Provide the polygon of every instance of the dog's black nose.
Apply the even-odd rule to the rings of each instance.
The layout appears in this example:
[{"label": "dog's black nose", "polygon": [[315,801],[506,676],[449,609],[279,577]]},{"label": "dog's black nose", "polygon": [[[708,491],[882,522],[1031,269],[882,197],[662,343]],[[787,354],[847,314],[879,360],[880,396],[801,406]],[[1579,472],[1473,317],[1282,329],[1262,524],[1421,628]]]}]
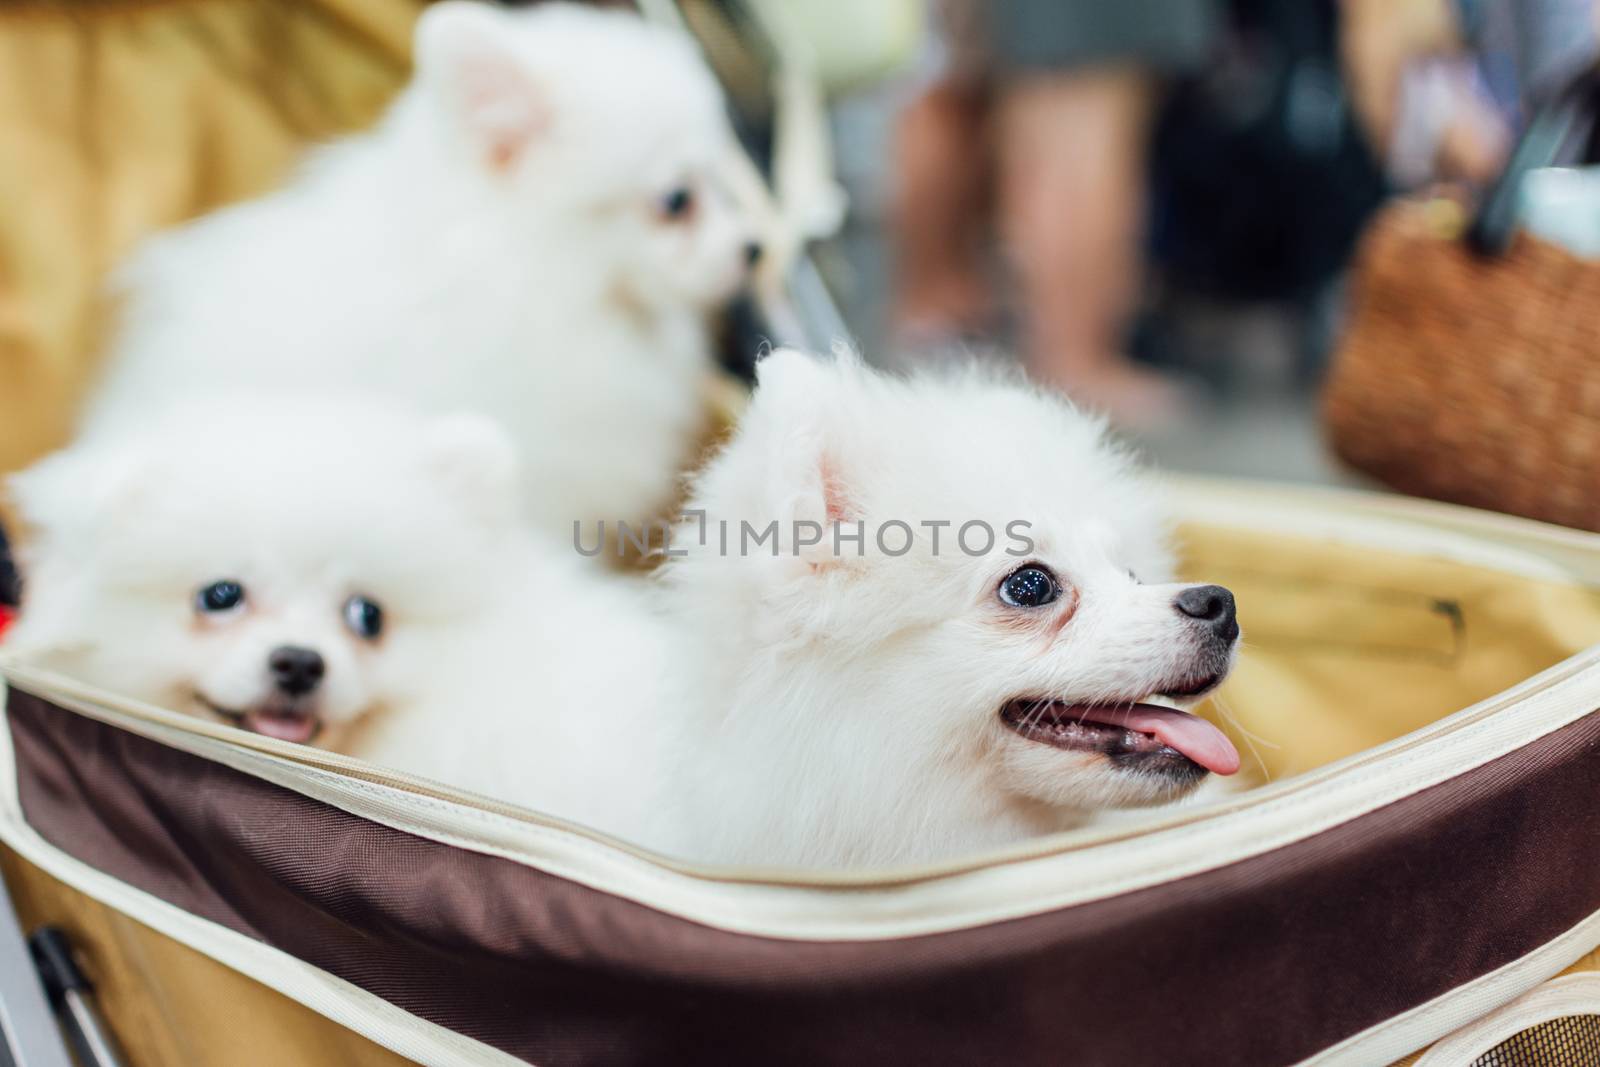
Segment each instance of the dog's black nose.
[{"label": "dog's black nose", "polygon": [[1217,638],[1229,642],[1237,638],[1240,632],[1237,621],[1235,599],[1228,589],[1215,585],[1188,587],[1176,596],[1174,604],[1179,612],[1207,626]]},{"label": "dog's black nose", "polygon": [[764,253],[764,249],[761,243],[754,241],[749,241],[744,246],[744,258],[747,265],[752,268],[759,263]]},{"label": "dog's black nose", "polygon": [[302,696],[312,691],[321,683],[326,671],[326,665],[322,656],[314,650],[291,646],[282,646],[272,651],[268,658],[268,666],[277,689],[290,696]]}]

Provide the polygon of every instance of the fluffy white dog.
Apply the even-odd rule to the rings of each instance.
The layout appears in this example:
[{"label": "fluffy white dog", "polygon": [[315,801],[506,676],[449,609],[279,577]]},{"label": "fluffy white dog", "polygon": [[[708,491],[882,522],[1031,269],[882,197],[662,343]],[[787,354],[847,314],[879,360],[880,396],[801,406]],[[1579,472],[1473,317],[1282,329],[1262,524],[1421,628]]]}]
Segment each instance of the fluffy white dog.
[{"label": "fluffy white dog", "polygon": [[[24,524],[22,613],[3,646],[9,655],[119,694],[295,742],[311,743],[605,829],[651,833],[649,802],[661,795],[659,750],[648,738],[666,736],[669,635],[651,609],[643,581],[594,569],[565,541],[553,545],[531,530],[515,503],[519,474],[513,443],[494,420],[478,414],[429,416],[362,398],[287,398],[218,393],[171,406],[160,423],[78,443],[9,480],[10,495]],[[632,694],[625,707],[606,707],[617,693]]]},{"label": "fluffy white dog", "polygon": [[479,3],[443,2],[427,9],[416,30],[417,75],[378,127],[321,151],[283,190],[156,237],[140,249],[119,275],[127,304],[103,386],[85,416],[89,433],[147,420],[180,389],[372,390],[438,411],[475,410],[494,416],[510,430],[524,457],[527,509],[565,539],[574,519],[632,519],[652,514],[669,500],[701,429],[702,380],[709,367],[704,314],[738,288],[761,248],[719,179],[733,146],[719,90],[688,38],[629,15],[554,2],[514,12]]},{"label": "fluffy white dog", "polygon": [[353,402],[283,405],[220,396],[173,409],[168,420],[144,430],[77,445],[12,478],[9,489],[23,520],[23,611],[4,648],[19,658],[137,699],[226,721],[280,739],[345,747],[379,714],[408,714],[448,637],[487,613],[506,570],[519,568],[526,542],[515,499],[513,446],[493,422],[479,414],[421,419]]},{"label": "fluffy white dog", "polygon": [[478,733],[437,717],[394,718],[365,755],[605,830],[671,854],[708,862],[850,867],[934,860],[1079,825],[1103,810],[1173,802],[1240,762],[1231,742],[1212,724],[1176,708],[1218,686],[1231,667],[1239,633],[1232,597],[1220,587],[1171,583],[1165,517],[1145,476],[1103,440],[1101,426],[1058,399],[984,371],[899,380],[869,370],[847,354],[831,360],[780,351],[759,364],[760,386],[736,436],[698,479],[694,516],[677,534],[655,598],[617,578],[574,567],[552,581],[553,560],[539,558],[480,634],[457,633],[464,651],[438,658],[470,669],[434,672],[435,707],[454,699]]},{"label": "fluffy white dog", "polygon": [[705,515],[674,542],[686,554],[664,568],[676,629],[693,635],[687,690],[695,696],[680,709],[674,802],[680,846],[699,859],[843,867],[925,861],[1079,825],[1098,810],[1172,802],[1193,790],[1211,772],[1230,774],[1240,765],[1236,749],[1214,725],[1175,708],[1213,690],[1231,669],[1239,633],[1232,596],[1221,587],[1172,583],[1167,524],[1154,489],[1130,461],[1105,442],[1100,424],[1055,397],[981,370],[902,381],[873,372],[847,353],[831,360],[780,351],[759,364],[760,386],[737,435],[699,479],[693,506]]}]

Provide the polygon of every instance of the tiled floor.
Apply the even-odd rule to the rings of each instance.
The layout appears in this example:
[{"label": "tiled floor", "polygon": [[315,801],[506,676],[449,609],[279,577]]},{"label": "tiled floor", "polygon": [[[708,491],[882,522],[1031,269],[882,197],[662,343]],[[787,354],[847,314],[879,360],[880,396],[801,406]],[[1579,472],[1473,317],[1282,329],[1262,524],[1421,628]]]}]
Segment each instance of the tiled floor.
[{"label": "tiled floor", "polygon": [[1360,484],[1358,477],[1340,467],[1323,446],[1312,402],[1304,396],[1285,394],[1231,402],[1209,411],[1202,412],[1170,432],[1138,438],[1139,445],[1154,462],[1167,469],[1314,484]]}]

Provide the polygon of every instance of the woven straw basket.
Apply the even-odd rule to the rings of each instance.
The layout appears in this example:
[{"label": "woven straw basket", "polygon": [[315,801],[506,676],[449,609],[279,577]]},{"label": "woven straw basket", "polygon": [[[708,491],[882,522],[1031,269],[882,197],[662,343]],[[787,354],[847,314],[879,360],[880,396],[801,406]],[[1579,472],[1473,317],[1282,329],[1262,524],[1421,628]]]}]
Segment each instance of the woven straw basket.
[{"label": "woven straw basket", "polygon": [[1461,212],[1441,202],[1406,202],[1393,205],[1380,216],[1359,253],[1351,318],[1326,391],[1325,414],[1332,445],[1344,460],[1404,492],[1580,527],[1600,530],[1600,263],[1585,261],[1523,232],[1514,236],[1503,254],[1489,258],[1473,252],[1459,236]]}]

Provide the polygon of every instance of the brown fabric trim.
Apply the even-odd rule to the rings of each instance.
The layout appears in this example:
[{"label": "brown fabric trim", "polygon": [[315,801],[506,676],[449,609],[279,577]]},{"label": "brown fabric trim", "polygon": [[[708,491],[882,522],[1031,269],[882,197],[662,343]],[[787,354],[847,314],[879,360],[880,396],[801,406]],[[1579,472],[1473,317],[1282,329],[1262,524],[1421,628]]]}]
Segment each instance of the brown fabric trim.
[{"label": "brown fabric trim", "polygon": [[305,1049],[317,1049],[322,1062],[343,1067],[414,1067],[413,1062],[304,1005],[56,879],[8,848],[0,845],[0,870],[24,930],[50,924],[64,928],[94,989],[95,999],[125,1056],[125,1063],[142,1067],[294,1067],[306,1063]]},{"label": "brown fabric trim", "polygon": [[1496,761],[1308,840],[1214,871],[1106,900],[974,929],[878,942],[790,942],[719,931],[516,864],[408,835],[13,691],[9,709],[26,818],[56,847],[183,908],[282,949],[435,1022],[543,1065],[698,1062],[1273,1065],[1296,1061],[1528,953],[1600,908],[1600,713],[1588,717]]}]

